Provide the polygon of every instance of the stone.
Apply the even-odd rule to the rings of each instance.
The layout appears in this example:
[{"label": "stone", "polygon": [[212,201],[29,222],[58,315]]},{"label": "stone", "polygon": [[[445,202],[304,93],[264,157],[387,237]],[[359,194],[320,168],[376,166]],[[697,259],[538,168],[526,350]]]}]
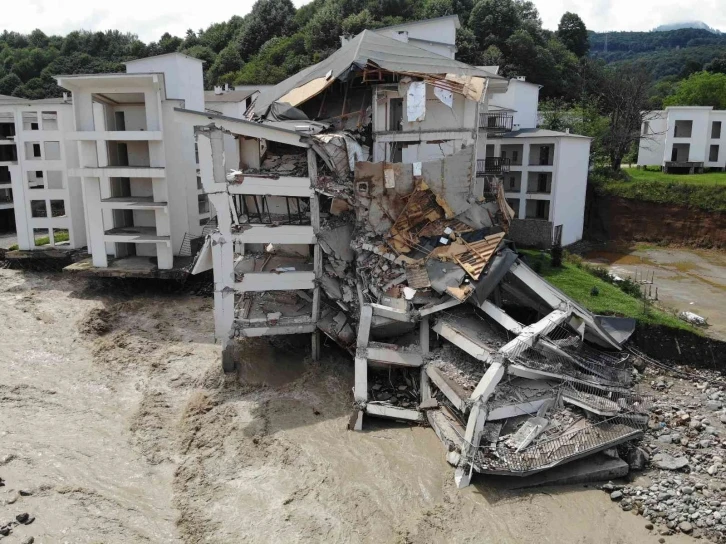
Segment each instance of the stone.
[{"label": "stone", "polygon": [[651,523],[649,523],[645,525],[645,528],[648,530],[652,530],[654,529],[654,525]]},{"label": "stone", "polygon": [[666,453],[657,453],[652,460],[652,464],[658,468],[665,470],[679,470],[688,466],[689,462],[687,458],[681,456],[675,457]]},{"label": "stone", "polygon": [[681,488],[681,493],[686,494],[684,495],[689,495],[693,494],[694,490],[692,487],[686,487],[688,486]]},{"label": "stone", "polygon": [[693,531],[693,527],[691,523],[685,521],[680,523],[679,523],[678,527],[680,531],[684,533],[689,534]]},{"label": "stone", "polygon": [[17,522],[21,524],[25,524],[28,520],[30,516],[29,515],[28,513],[23,513],[16,516],[16,518]]},{"label": "stone", "polygon": [[611,500],[616,501],[618,501],[622,499],[623,495],[622,491],[613,491],[610,495]]},{"label": "stone", "polygon": [[669,433],[664,435],[660,435],[657,439],[658,441],[662,443],[671,444],[673,441],[672,437]]},{"label": "stone", "polygon": [[33,544],[34,542],[34,537],[32,536],[30,536],[21,541],[21,544]]},{"label": "stone", "polygon": [[709,410],[712,411],[716,411],[722,408],[722,403],[716,400],[708,400],[704,402],[704,407]]},{"label": "stone", "polygon": [[659,541],[658,539],[659,544],[664,544],[666,542],[665,538],[661,538],[663,537],[659,538]]}]

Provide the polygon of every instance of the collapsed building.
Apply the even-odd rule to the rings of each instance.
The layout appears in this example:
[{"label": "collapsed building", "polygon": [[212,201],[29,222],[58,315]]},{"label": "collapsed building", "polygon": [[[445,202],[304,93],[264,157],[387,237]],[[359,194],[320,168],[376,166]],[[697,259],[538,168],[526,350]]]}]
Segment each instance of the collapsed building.
[{"label": "collapsed building", "polygon": [[[217,224],[195,260],[193,274],[213,269],[215,328],[226,372],[236,369],[232,347],[237,339],[284,334],[311,334],[313,358],[320,356],[322,334],[352,355],[355,367],[353,429],[361,429],[365,415],[430,424],[445,446],[459,486],[467,485],[474,472],[527,476],[640,437],[647,424],[648,399],[633,392],[628,357],[621,350],[635,327],[632,320],[594,315],[540,277],[523,261],[507,234],[514,212],[507,203],[498,171],[478,168],[479,123],[492,95],[506,91],[507,79],[372,31],[363,31],[327,59],[259,94],[242,119],[177,108],[195,127],[203,189],[217,213]],[[239,144],[239,164],[228,163],[224,143],[231,135]]]}]

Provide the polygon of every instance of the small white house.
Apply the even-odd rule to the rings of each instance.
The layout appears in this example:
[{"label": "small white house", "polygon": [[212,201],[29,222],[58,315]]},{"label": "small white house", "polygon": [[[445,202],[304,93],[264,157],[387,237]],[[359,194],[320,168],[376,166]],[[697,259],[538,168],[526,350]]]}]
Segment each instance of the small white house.
[{"label": "small white house", "polygon": [[376,29],[376,32],[434,53],[454,59],[456,51],[456,32],[461,27],[458,15],[450,15],[437,18],[417,21]]},{"label": "small white house", "polygon": [[691,106],[676,106],[653,112],[643,122],[639,147],[638,166],[660,166],[665,172],[678,173],[687,173],[702,172],[704,168],[719,169],[723,170],[726,165],[726,142],[722,138],[726,137],[726,130],[722,132],[722,127],[726,129],[726,110],[715,110],[711,107]]}]

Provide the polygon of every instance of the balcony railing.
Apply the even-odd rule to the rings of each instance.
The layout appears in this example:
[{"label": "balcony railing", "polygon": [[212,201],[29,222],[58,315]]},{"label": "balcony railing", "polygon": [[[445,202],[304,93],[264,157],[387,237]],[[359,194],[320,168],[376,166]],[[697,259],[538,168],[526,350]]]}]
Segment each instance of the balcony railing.
[{"label": "balcony railing", "polygon": [[479,128],[493,133],[508,132],[512,130],[513,124],[513,117],[511,114],[503,113],[480,113],[479,124]]},{"label": "balcony railing", "polygon": [[486,158],[477,160],[477,177],[482,177],[488,175],[500,175],[509,172],[510,166],[510,158],[492,157],[488,157]]}]

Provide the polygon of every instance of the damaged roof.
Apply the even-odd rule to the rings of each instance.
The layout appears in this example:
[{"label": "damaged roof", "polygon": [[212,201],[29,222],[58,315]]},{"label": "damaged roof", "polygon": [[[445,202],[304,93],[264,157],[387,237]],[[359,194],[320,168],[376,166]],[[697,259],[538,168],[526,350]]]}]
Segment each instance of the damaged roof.
[{"label": "damaged roof", "polygon": [[[319,78],[345,80],[351,68],[362,68],[371,62],[390,72],[416,72],[426,74],[453,74],[461,76],[471,76],[500,79],[504,78],[478,68],[394,39],[370,30],[364,30],[326,59],[290,77],[276,85],[272,89],[264,91],[258,96],[253,106],[255,115],[264,116],[272,104],[298,87]],[[332,74],[327,78],[328,73]]]}]

